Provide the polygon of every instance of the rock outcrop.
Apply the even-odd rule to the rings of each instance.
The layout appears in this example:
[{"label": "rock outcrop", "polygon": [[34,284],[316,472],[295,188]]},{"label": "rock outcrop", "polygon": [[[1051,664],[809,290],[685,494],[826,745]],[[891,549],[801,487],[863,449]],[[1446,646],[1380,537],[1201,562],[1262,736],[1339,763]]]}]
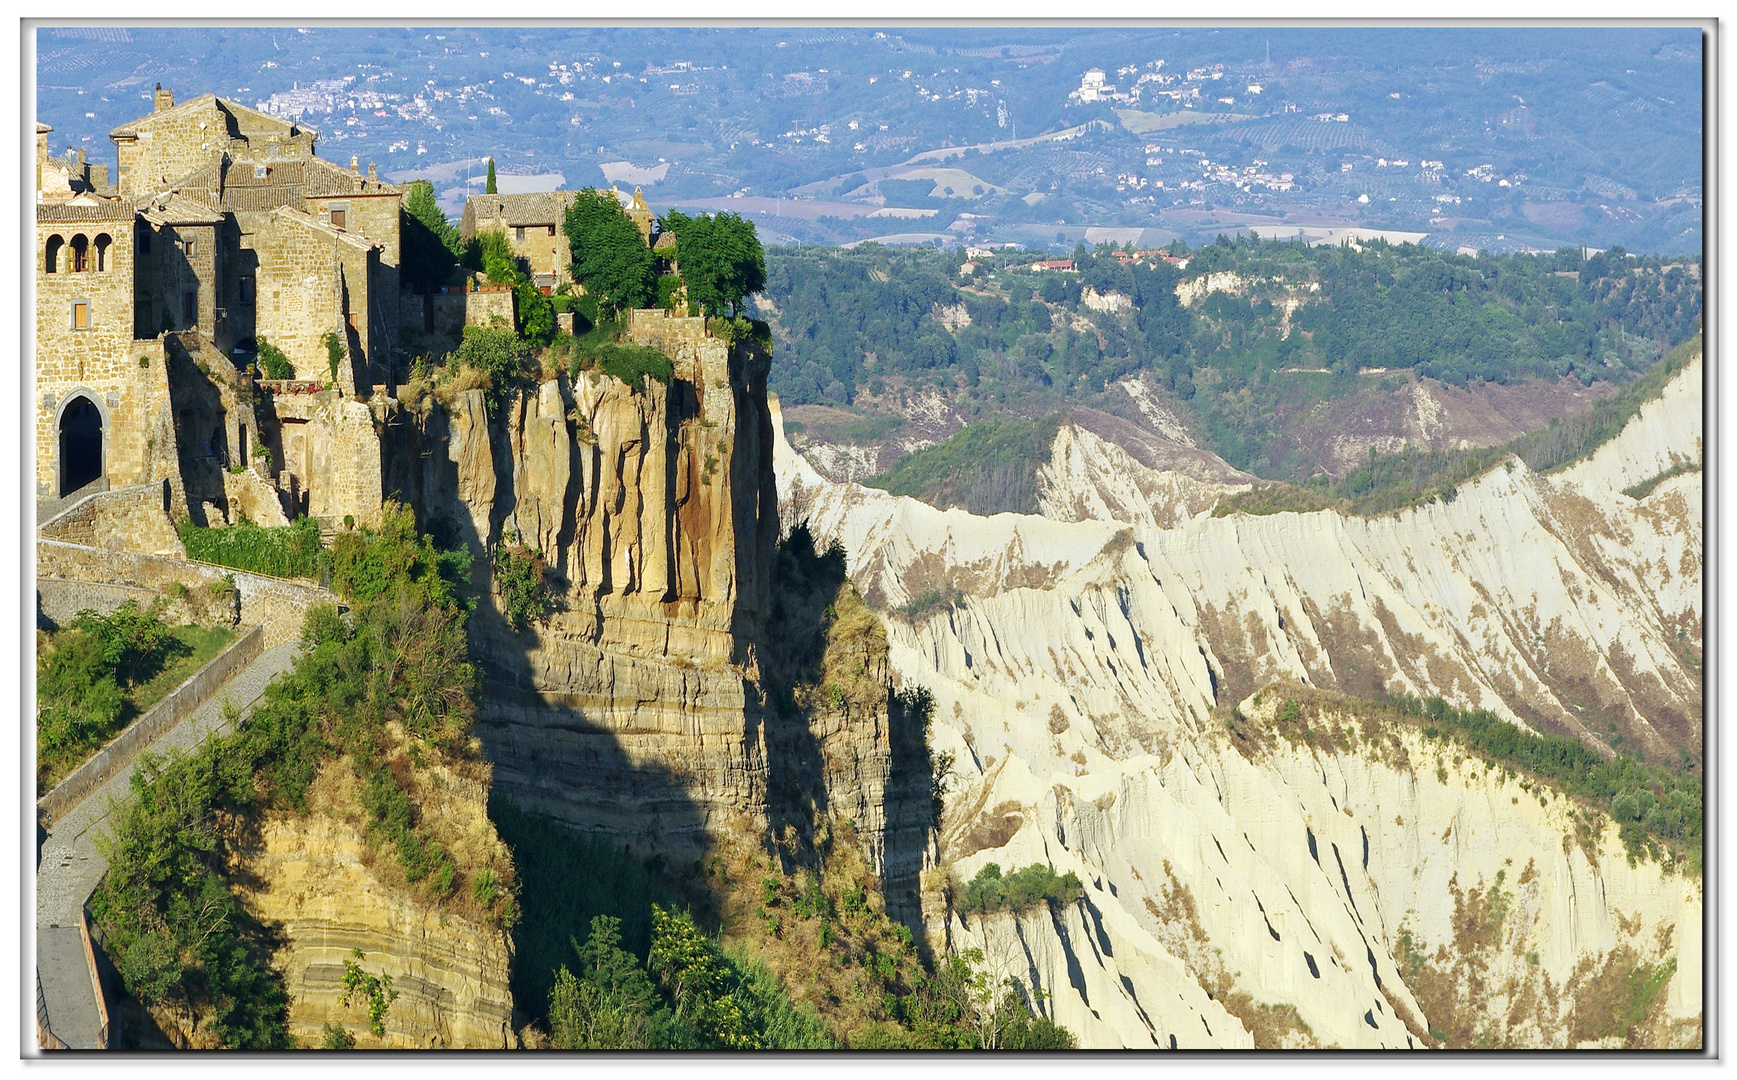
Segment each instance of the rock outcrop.
[{"label": "rock outcrop", "polygon": [[[1049,472],[1044,507],[1072,521],[1005,515],[985,519],[822,478],[782,443],[777,450],[782,514],[846,545],[853,580],[889,610],[939,586],[957,598],[914,618],[884,616],[895,678],[930,687],[937,698],[935,744],[957,760],[939,861],[963,879],[991,860],[1008,869],[1035,861],[1080,874],[1086,900],[1056,916],[943,921],[937,889],[925,894],[933,938],[975,945],[1050,993],[1055,1015],[1091,1046],[1420,1045],[1440,1040],[1559,1046],[1610,1044],[1629,1035],[1595,1014],[1617,987],[1663,986],[1635,1037],[1648,1045],[1699,1045],[1701,882],[1644,860],[1630,867],[1607,818],[1448,756],[1402,730],[1381,754],[1283,745],[1252,757],[1238,750],[1221,717],[1275,683],[1375,698],[1387,693],[1433,694],[1603,747],[1619,736],[1653,756],[1701,755],[1700,364],[1695,362],[1615,440],[1576,467],[1543,477],[1516,460],[1460,487],[1457,499],[1374,520],[1328,513],[1179,518],[1169,492],[1117,458],[1122,477],[1096,475],[1078,440]],[[1639,500],[1621,491],[1684,464]]]},{"label": "rock outcrop", "polygon": [[[266,817],[238,865],[242,899],[252,915],[277,934],[281,943],[272,960],[290,996],[289,1030],[305,1046],[320,1046],[328,1023],[346,1028],[361,1047],[502,1049],[517,1046],[508,978],[513,946],[509,932],[482,912],[468,910],[464,897],[437,902],[402,877],[390,849],[370,845],[362,830],[360,785],[346,761],[328,764],[309,796],[314,811],[304,816],[279,814]],[[454,858],[465,865],[511,865],[488,817],[486,780],[462,777],[440,766],[419,770],[422,826],[445,838]],[[346,965],[351,962],[372,976],[389,976],[395,993],[382,1019],[384,1037],[371,1033],[366,1001],[344,1002]]]},{"label": "rock outcrop", "polygon": [[[558,375],[509,394],[492,418],[479,390],[388,429],[389,487],[406,493],[438,532],[448,528],[473,546],[475,584],[491,586],[490,566],[505,551],[538,559],[552,604],[547,616],[516,632],[498,595],[471,618],[472,648],[486,680],[476,728],[500,793],[522,806],[675,859],[695,859],[720,829],[781,838],[789,825],[803,838],[821,815],[841,814],[854,820],[872,859],[886,861],[885,790],[894,766],[884,677],[877,700],[782,708],[767,687],[765,665],[773,599],[772,567],[779,531],[772,463],[773,430],[764,389],[770,358],[755,347],[708,336],[702,321],[635,312],[629,337],[662,350],[675,365],[670,384],[648,377],[638,390],[598,369]],[[915,859],[905,859],[900,886],[915,901]]]}]

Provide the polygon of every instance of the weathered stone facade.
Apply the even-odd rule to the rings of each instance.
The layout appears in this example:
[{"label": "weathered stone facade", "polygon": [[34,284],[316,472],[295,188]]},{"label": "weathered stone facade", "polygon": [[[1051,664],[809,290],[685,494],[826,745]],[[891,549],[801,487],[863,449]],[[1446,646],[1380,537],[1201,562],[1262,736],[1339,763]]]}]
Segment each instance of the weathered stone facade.
[{"label": "weathered stone facade", "polygon": [[[123,487],[171,478],[185,485],[194,519],[229,518],[232,493],[272,517],[252,485],[227,478],[223,470],[254,468],[271,484],[284,453],[255,461],[252,444],[275,420],[255,409],[258,396],[235,366],[250,360],[261,336],[284,351],[298,375],[334,385],[347,395],[368,395],[374,386],[394,382],[393,350],[400,340],[400,191],[352,159],[350,169],[314,157],[315,131],[207,94],[179,105],[159,86],[152,113],[111,132],[118,160],[111,189],[107,170],[71,154],[64,163],[48,156],[49,126],[38,124],[36,264],[37,495],[54,500],[95,481]],[[378,512],[355,501],[370,485],[349,478],[320,502],[335,513]],[[335,333],[345,354],[334,372],[326,341]],[[378,438],[358,452],[378,466]],[[307,475],[298,475],[300,499],[308,499]]]},{"label": "weathered stone facade", "polygon": [[577,193],[570,191],[540,193],[479,195],[468,198],[460,223],[461,234],[467,241],[482,232],[503,231],[516,256],[525,261],[533,282],[543,287],[554,288],[571,283],[571,248],[564,226],[565,215]]}]

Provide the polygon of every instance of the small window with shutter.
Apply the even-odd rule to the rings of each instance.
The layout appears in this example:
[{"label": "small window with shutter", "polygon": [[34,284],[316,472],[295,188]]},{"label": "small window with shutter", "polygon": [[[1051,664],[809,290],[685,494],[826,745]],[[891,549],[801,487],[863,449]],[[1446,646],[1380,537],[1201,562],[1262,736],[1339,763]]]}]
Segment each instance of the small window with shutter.
[{"label": "small window with shutter", "polygon": [[342,206],[335,206],[330,209],[329,216],[330,223],[333,227],[342,229],[346,228],[347,208]]},{"label": "small window with shutter", "polygon": [[525,239],[525,226],[517,226],[515,229],[515,241],[522,243]]},{"label": "small window with shutter", "polygon": [[71,320],[71,328],[75,330],[90,330],[90,304],[88,300],[80,299],[72,301]]}]

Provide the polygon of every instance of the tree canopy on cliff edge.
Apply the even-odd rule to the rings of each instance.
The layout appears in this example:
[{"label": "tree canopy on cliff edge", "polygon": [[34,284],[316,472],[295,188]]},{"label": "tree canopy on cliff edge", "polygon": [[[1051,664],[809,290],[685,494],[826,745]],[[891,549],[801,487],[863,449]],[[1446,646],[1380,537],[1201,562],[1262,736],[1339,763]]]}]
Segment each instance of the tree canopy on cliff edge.
[{"label": "tree canopy on cliff edge", "polygon": [[687,286],[690,307],[696,307],[707,316],[739,315],[744,300],[766,286],[765,254],[752,223],[732,212],[691,216],[672,210],[660,220],[660,228],[675,234],[680,275]]},{"label": "tree canopy on cliff edge", "polygon": [[608,314],[650,305],[656,294],[656,260],[635,224],[626,215],[614,193],[591,188],[580,191],[566,212],[564,223],[573,256],[572,275]]}]

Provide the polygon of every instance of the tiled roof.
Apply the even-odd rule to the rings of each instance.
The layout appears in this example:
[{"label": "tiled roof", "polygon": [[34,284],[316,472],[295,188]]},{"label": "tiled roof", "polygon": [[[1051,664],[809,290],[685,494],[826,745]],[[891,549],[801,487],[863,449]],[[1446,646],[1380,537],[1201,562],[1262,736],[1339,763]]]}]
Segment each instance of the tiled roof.
[{"label": "tiled roof", "polygon": [[504,218],[507,225],[543,225],[560,222],[577,193],[570,191],[511,194],[474,195],[469,198],[469,206],[476,220]]},{"label": "tiled roof", "polygon": [[383,247],[379,243],[369,240],[365,237],[327,224],[302,211],[283,206],[275,212],[275,216],[280,220],[292,223],[310,229],[359,249],[365,250]]},{"label": "tiled roof", "polygon": [[343,195],[399,195],[401,190],[396,186],[379,180],[370,181],[365,177],[333,163],[317,158],[306,158],[304,162],[304,180],[306,194],[312,196]]},{"label": "tiled roof", "polygon": [[119,200],[104,200],[97,205],[59,204],[37,204],[36,217],[39,224],[51,224],[104,223],[130,220],[134,212],[131,206]]},{"label": "tiled roof", "polygon": [[157,195],[141,202],[138,207],[140,215],[153,224],[218,224],[224,219],[222,213],[209,207],[202,202],[178,193],[173,193],[166,200]]}]

